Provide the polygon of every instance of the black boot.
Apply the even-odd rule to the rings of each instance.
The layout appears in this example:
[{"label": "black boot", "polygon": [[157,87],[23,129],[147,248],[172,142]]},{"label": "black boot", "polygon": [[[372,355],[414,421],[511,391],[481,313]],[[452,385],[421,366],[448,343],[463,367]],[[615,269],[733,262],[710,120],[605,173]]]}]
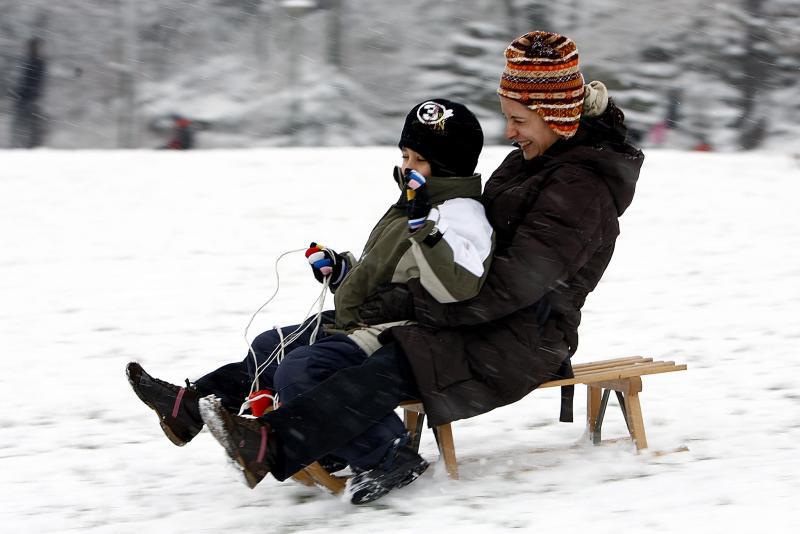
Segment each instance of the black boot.
[{"label": "black boot", "polygon": [[380,463],[373,469],[359,473],[348,480],[346,490],[352,504],[365,504],[378,499],[393,489],[402,487],[411,483],[425,471],[429,464],[423,458],[408,445],[409,438],[398,438]]},{"label": "black boot", "polygon": [[189,442],[202,430],[203,424],[198,407],[199,395],[193,387],[180,387],[152,377],[136,362],[132,362],[127,365],[126,370],[128,380],[137,396],[148,406],[157,413],[160,425],[166,435],[174,445],[182,446]]},{"label": "black boot", "polygon": [[212,395],[200,399],[200,412],[203,420],[211,433],[224,448],[229,456],[243,472],[246,484],[252,489],[271,471],[274,462],[276,445],[275,436],[269,425],[251,416],[244,417],[232,414],[225,409],[220,400]]},{"label": "black boot", "polygon": [[331,454],[324,456],[317,461],[324,470],[330,474],[333,474],[344,469],[348,466],[347,462],[343,459]]}]

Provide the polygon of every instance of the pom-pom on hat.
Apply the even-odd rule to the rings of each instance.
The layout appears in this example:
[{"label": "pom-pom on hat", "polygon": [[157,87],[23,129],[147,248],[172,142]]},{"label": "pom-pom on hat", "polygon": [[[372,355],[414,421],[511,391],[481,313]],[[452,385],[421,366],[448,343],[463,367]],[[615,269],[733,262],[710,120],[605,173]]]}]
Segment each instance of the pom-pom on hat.
[{"label": "pom-pom on hat", "polygon": [[570,39],[558,34],[541,31],[534,31],[521,36],[512,42],[505,51],[506,65],[501,78],[498,94],[516,101],[537,112],[554,132],[564,138],[571,138],[578,129],[584,97],[584,80],[579,68],[579,57],[576,44]]},{"label": "pom-pom on hat", "polygon": [[483,133],[479,122],[473,113],[464,105],[445,99],[433,99],[420,103],[413,107],[406,117],[399,143],[400,148],[406,147],[419,153],[429,162],[433,176],[470,176],[474,173],[483,144]]}]

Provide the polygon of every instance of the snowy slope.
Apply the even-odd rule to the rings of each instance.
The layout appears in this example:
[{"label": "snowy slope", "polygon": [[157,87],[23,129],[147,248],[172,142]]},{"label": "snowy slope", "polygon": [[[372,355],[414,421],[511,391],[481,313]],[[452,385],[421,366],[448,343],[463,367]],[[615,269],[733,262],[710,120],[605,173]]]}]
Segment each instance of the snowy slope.
[{"label": "snowy slope", "polygon": [[[184,448],[173,447],[162,435],[154,415],[138,401],[125,380],[124,363],[136,359],[157,376],[178,383],[245,355],[244,329],[251,314],[275,289],[273,262],[278,255],[316,240],[339,249],[359,250],[371,226],[397,194],[389,173],[399,153],[394,149],[268,149],[184,152],[0,151],[0,532],[165,532],[443,532],[548,531],[569,519],[573,531],[615,532],[632,527],[647,533],[701,531],[709,533],[794,532],[800,525],[795,511],[800,490],[800,396],[798,346],[800,339],[800,234],[795,207],[800,190],[800,163],[782,154],[716,155],[649,151],[635,202],[623,219],[618,251],[602,283],[586,303],[578,361],[642,353],[689,364],[689,371],[646,378],[642,399],[651,450],[691,449],[670,455],[633,454],[627,442],[595,448],[583,441],[584,388],[576,393],[576,424],[558,424],[558,390],[538,391],[517,404],[453,425],[461,464],[461,481],[451,482],[438,462],[416,484],[359,509],[315,490],[269,479],[252,491],[242,485],[215,441],[206,432]],[[250,333],[303,318],[319,290],[299,252],[282,260],[279,298],[258,317]],[[489,174],[507,151],[505,147],[486,150],[479,169]],[[603,425],[607,437],[626,431],[615,405]],[[434,461],[438,452],[427,432],[421,454]]]}]

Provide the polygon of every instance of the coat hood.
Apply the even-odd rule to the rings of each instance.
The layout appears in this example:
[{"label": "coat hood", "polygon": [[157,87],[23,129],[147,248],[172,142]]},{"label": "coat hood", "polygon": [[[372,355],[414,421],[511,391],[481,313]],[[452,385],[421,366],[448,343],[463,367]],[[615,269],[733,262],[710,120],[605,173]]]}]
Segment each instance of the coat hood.
[{"label": "coat hood", "polygon": [[627,129],[624,124],[624,114],[610,101],[607,110],[599,117],[582,119],[577,134],[571,139],[558,141],[541,157],[547,160],[539,163],[544,165],[575,164],[584,166],[601,177],[608,187],[614,200],[618,215],[622,215],[632,201],[644,158],[643,152],[627,141]]},{"label": "coat hood", "polygon": [[[447,177],[437,176],[432,176],[428,178],[426,184],[428,191],[430,202],[435,204],[447,200],[460,197],[471,198],[478,200],[481,196],[482,183],[480,174],[476,173],[469,176],[451,176]],[[408,202],[406,196],[406,188],[403,182],[401,167],[395,167],[393,173],[394,179],[401,193],[399,198],[395,206],[402,207],[406,206]]]}]

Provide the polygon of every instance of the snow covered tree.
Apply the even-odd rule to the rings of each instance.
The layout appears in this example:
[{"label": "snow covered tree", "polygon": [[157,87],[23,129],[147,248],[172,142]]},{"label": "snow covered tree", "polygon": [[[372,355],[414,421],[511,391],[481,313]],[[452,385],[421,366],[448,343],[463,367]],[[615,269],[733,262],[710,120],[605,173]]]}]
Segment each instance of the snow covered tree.
[{"label": "snow covered tree", "polygon": [[[542,29],[564,33],[578,42],[585,76],[604,81],[625,110],[634,129],[645,132],[677,108],[677,121],[670,140],[677,147],[691,147],[703,136],[717,149],[785,146],[800,135],[800,76],[800,16],[796,0],[741,0],[709,4],[687,0],[628,2],[621,0],[566,0],[555,4],[537,0],[414,0],[398,3],[385,0],[314,0],[315,10],[294,21],[286,12],[283,0],[199,0],[192,2],[162,2],[155,0],[84,0],[78,3],[47,0],[0,0],[0,90],[7,90],[24,43],[37,28],[37,12],[48,15],[45,50],[48,61],[48,86],[45,105],[52,125],[48,143],[60,147],[110,147],[118,145],[117,113],[136,108],[142,126],[153,118],[175,112],[212,122],[214,127],[199,138],[201,146],[229,146],[323,142],[380,143],[391,139],[409,106],[434,95],[461,99],[478,113],[487,134],[487,143],[502,142],[502,125],[495,94],[506,44],[523,32]],[[281,104],[290,93],[305,113],[321,113],[328,121],[300,116]],[[292,65],[302,68],[306,86],[292,93],[288,82]],[[0,102],[0,146],[6,145],[9,99]],[[293,55],[287,44],[300,35],[302,48]],[[135,5],[137,21],[123,23],[129,6]],[[161,141],[141,130],[142,146]],[[132,67],[137,72],[135,92],[126,76]],[[342,106],[342,114],[330,114],[332,106]],[[298,134],[296,126],[309,125]]]},{"label": "snow covered tree", "polygon": [[[504,65],[503,52],[510,40],[508,30],[487,22],[468,22],[460,32],[451,32],[447,41],[436,54],[427,57],[420,67],[428,71],[421,78],[422,83],[418,91],[419,99],[431,95],[441,95],[465,103],[478,115],[486,130],[486,124],[499,121],[496,90],[500,74]],[[499,137],[486,139],[487,143],[505,142]]]}]

